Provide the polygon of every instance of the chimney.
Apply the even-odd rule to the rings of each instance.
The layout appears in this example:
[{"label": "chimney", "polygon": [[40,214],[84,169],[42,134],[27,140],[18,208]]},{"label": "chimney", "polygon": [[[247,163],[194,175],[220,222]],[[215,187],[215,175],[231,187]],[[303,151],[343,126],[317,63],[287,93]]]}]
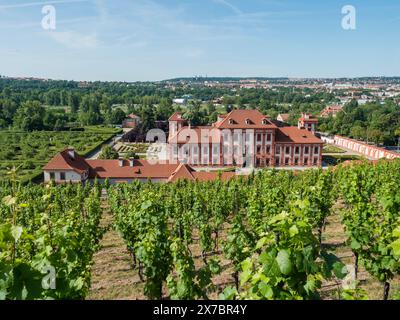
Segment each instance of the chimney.
[{"label": "chimney", "polygon": [[133,167],[134,165],[134,158],[129,158],[129,163],[130,167]]},{"label": "chimney", "polygon": [[122,167],[124,166],[124,159],[123,158],[119,158],[119,166]]},{"label": "chimney", "polygon": [[68,150],[68,154],[70,158],[74,160],[75,158],[75,152],[74,148],[69,148]]}]

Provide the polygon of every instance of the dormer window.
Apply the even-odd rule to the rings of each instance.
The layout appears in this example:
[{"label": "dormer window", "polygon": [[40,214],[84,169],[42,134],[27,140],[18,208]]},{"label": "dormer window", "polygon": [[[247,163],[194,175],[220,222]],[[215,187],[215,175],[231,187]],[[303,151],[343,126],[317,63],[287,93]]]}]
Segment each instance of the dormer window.
[{"label": "dormer window", "polygon": [[268,124],[268,120],[267,119],[263,119],[262,122],[263,125],[267,125]]},{"label": "dormer window", "polygon": [[229,119],[229,124],[232,125],[234,124],[234,120],[233,119]]},{"label": "dormer window", "polygon": [[247,118],[246,120],[245,120],[247,125],[250,125],[251,124],[251,120]]}]

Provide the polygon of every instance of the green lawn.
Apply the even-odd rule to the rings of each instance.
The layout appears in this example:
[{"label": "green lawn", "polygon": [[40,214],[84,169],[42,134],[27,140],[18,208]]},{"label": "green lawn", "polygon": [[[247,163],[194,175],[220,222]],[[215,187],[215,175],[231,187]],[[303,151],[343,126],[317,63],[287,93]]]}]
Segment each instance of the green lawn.
[{"label": "green lawn", "polygon": [[342,149],[338,147],[331,145],[325,145],[323,149],[323,153],[344,153],[346,152]]},{"label": "green lawn", "polygon": [[94,127],[90,127],[83,132],[72,132],[68,131],[56,132],[22,132],[0,131],[0,180],[6,179],[8,170],[14,166],[19,168],[18,173],[19,179],[25,182],[29,181],[41,174],[42,168],[54,155],[68,147],[74,147],[78,153],[84,156],[114,136],[119,131],[115,129],[103,127],[98,128]]}]

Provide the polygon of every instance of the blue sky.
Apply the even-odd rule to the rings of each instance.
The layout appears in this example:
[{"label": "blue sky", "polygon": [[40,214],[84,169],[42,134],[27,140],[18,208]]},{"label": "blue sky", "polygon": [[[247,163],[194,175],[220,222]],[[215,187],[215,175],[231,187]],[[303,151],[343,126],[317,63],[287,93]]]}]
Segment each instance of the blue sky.
[{"label": "blue sky", "polygon": [[[74,80],[132,81],[143,80],[159,80],[176,77],[200,75],[217,76],[316,77],[389,76],[400,75],[400,0],[306,0],[72,0],[44,1],[36,0],[0,0],[0,74],[10,76],[30,76]],[[341,10],[344,5],[353,5],[357,11],[357,30],[345,30],[341,27],[342,15]],[[47,4],[53,4],[56,9],[56,30],[45,30],[41,27],[42,7]]]}]

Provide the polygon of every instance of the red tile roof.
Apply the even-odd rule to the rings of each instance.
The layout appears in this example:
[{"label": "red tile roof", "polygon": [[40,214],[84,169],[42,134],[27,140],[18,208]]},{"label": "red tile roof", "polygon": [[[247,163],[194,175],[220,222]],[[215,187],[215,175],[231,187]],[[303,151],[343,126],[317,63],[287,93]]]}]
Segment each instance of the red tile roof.
[{"label": "red tile roof", "polygon": [[167,120],[172,121],[186,121],[186,120],[182,118],[182,115],[185,113],[181,112],[176,112]]},{"label": "red tile roof", "polygon": [[[85,171],[89,171],[90,167],[85,159],[78,154],[72,149],[66,149],[55,156],[51,159],[43,169],[46,170],[52,170],[57,171],[66,170],[70,171],[71,170],[76,172],[80,174],[84,173]],[[70,152],[74,152],[74,157],[71,157]]]},{"label": "red tile roof", "polygon": [[[264,116],[262,113],[257,110],[234,110],[226,116],[224,120],[216,124],[215,126],[220,129],[264,129],[273,129],[277,127],[271,122],[269,117]],[[245,121],[249,121],[249,125],[247,122]],[[266,124],[263,123],[264,120]]]},{"label": "red tile roof", "polygon": [[318,123],[318,119],[314,118],[309,118],[307,119],[302,117],[301,119],[300,117],[300,121],[309,123]]},{"label": "red tile roof", "polygon": [[283,120],[281,121],[287,122],[285,121],[289,120],[290,116],[290,114],[279,114],[277,118],[281,118]]},{"label": "red tile roof", "polygon": [[219,178],[223,181],[227,181],[237,176],[236,175],[235,172],[222,172],[220,173],[215,171],[211,172],[198,172],[186,164],[180,164],[176,170],[172,174],[168,180],[168,182],[175,182],[180,180],[201,181],[213,181]]},{"label": "red tile roof", "polygon": [[299,129],[295,127],[280,127],[276,132],[276,143],[288,143],[309,144],[307,143],[314,144],[323,144],[323,141],[315,136],[313,133],[307,130],[303,129]]},{"label": "red tile roof", "polygon": [[145,160],[134,160],[132,168],[128,160],[123,160],[123,166],[120,167],[119,160],[87,160],[87,162],[91,168],[91,179],[96,177],[102,179],[110,178],[117,179],[136,179],[143,178],[141,179],[154,178],[165,179],[169,178],[176,169],[179,164],[170,164],[162,163],[152,164]]}]

